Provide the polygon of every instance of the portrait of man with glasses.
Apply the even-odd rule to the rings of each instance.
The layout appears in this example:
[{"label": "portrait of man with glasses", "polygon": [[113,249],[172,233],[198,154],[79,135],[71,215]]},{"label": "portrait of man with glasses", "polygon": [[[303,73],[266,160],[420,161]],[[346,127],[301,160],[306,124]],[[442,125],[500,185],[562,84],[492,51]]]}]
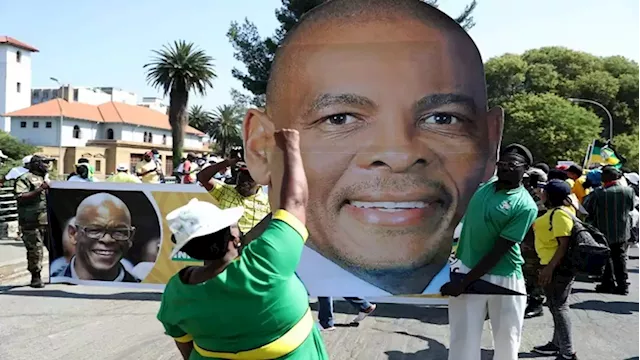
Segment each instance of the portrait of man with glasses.
[{"label": "portrait of man with glasses", "polygon": [[134,236],[137,230],[132,225],[131,212],[125,203],[119,198],[106,192],[102,192],[88,196],[78,205],[75,216],[75,221],[69,224],[67,229],[71,243],[75,246],[75,254],[61,275],[73,279],[124,282],[140,282],[137,278],[130,273],[121,262],[133,245]]}]

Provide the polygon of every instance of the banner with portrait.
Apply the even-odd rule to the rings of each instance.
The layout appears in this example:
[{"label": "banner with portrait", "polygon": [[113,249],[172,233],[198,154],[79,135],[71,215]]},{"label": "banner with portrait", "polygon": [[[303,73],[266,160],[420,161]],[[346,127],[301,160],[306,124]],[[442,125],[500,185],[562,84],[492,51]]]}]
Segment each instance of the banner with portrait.
[{"label": "banner with portrait", "polygon": [[[186,204],[194,198],[216,204],[215,199],[201,187],[195,185],[54,182],[48,194],[50,238],[50,278],[52,283],[93,284],[112,286],[140,287],[162,289],[171,277],[186,266],[202,265],[181,252],[170,258],[174,243],[165,219],[168,213]],[[388,247],[372,245],[361,252],[363,263],[361,269],[339,265],[344,256],[339,253],[321,252],[321,248],[315,244],[313,231],[303,251],[297,274],[309,291],[310,296],[359,296],[382,302],[432,304],[446,304],[446,299],[439,295],[440,287],[450,279],[450,265],[457,262],[452,250],[455,238],[459,236],[460,225],[454,233],[448,233],[449,239],[438,246],[445,254],[444,258],[435,253],[424,252],[420,272],[411,268],[416,259],[406,256],[405,261],[397,260],[392,268],[367,271],[365,260],[389,257]],[[508,290],[480,281],[471,292],[507,294],[515,294]],[[268,217],[246,235],[246,239],[256,239],[268,221]],[[397,242],[397,253],[416,251],[417,247]],[[386,287],[387,282],[395,284],[393,288]]]}]

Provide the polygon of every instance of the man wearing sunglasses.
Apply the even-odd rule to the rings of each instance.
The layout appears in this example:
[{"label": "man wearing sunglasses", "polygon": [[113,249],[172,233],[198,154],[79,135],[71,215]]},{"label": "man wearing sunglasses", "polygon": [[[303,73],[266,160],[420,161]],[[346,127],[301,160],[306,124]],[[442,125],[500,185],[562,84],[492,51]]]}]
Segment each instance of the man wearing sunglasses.
[{"label": "man wearing sunglasses", "polygon": [[140,282],[126,270],[120,262],[132,246],[135,233],[135,229],[131,224],[131,214],[125,203],[115,196],[107,193],[97,193],[84,199],[77,208],[74,222],[68,225],[69,239],[76,249],[76,253],[62,275],[73,279],[124,282]]},{"label": "man wearing sunglasses", "polygon": [[449,295],[450,348],[449,359],[480,359],[481,336],[487,311],[491,320],[495,347],[495,359],[517,359],[526,304],[526,290],[522,267],[524,260],[521,254],[520,245],[535,219],[538,211],[534,201],[522,183],[525,172],[533,162],[533,157],[527,148],[516,143],[502,148],[497,166],[497,176],[480,187],[471,198],[465,214],[460,238],[454,259],[451,263],[451,281],[441,288],[442,295]]}]

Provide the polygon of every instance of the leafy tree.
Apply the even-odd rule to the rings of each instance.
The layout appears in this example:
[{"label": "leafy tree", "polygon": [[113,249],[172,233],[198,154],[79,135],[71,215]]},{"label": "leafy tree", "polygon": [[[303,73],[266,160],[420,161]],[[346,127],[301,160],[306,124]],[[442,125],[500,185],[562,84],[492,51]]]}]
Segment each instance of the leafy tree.
[{"label": "leafy tree", "polygon": [[532,151],[535,161],[544,161],[548,163],[554,163],[559,160],[573,160],[581,164],[588,146],[601,132],[601,119],[590,111],[556,95],[548,93],[540,94],[532,94],[522,93],[514,96],[503,104],[505,111],[505,126],[503,138],[503,143],[507,144],[515,142],[523,144]]},{"label": "leafy tree", "polygon": [[[599,57],[583,52],[576,51],[561,47],[544,47],[527,51],[521,55],[507,54],[488,60],[485,65],[488,92],[490,105],[494,106],[507,102],[514,96],[520,94],[540,94],[551,93],[563,98],[582,98],[596,101],[604,105],[612,114],[614,120],[613,135],[633,133],[638,136],[636,124],[638,117],[638,64],[621,56]],[[587,104],[579,104],[599,116],[604,125],[602,137],[608,136],[608,127],[607,116],[600,108]]]},{"label": "leafy tree", "polygon": [[147,70],[146,77],[149,84],[156,88],[161,89],[164,95],[170,95],[169,120],[172,130],[173,144],[173,159],[181,159],[186,127],[188,123],[188,113],[187,109],[190,91],[200,95],[205,95],[207,88],[213,87],[213,81],[216,77],[212,58],[193,44],[182,40],[174,41],[172,46],[166,45],[160,50],[153,50],[155,56],[150,63],[143,65]]},{"label": "leafy tree", "polygon": [[193,127],[199,130],[204,132],[208,132],[208,129],[212,121],[212,116],[208,111],[204,110],[201,105],[192,105],[189,111],[188,118],[188,122],[189,126]]},{"label": "leafy tree", "polygon": [[[227,35],[235,50],[234,57],[245,65],[246,72],[235,68],[232,71],[232,75],[242,82],[244,88],[253,94],[252,105],[264,107],[266,88],[271,66],[277,47],[284,39],[287,33],[299,20],[303,14],[327,0],[282,0],[282,7],[275,11],[276,17],[281,24],[274,35],[263,39],[260,35],[256,26],[246,18],[243,23],[232,22]],[[476,0],[472,0],[455,20],[467,30],[475,25],[472,14],[477,4]],[[437,0],[422,0],[434,6],[437,6]]]},{"label": "leafy tree", "polygon": [[21,165],[22,157],[23,159],[25,156],[32,155],[42,150],[37,147],[21,142],[20,140],[6,132],[0,131],[0,148],[4,154],[10,159],[19,160]]},{"label": "leafy tree", "polygon": [[213,113],[213,123],[210,130],[209,135],[216,141],[223,156],[227,156],[232,146],[242,145],[242,134],[241,129],[243,114],[240,109],[232,105],[224,105],[218,107]]},{"label": "leafy tree", "polygon": [[[9,157],[0,164],[0,177],[4,177],[12,168],[22,166],[22,158],[28,155],[31,155],[42,150],[39,148],[22,142],[8,133],[0,131],[0,148],[5,155]],[[51,171],[52,175],[58,173]]]},{"label": "leafy tree", "polygon": [[621,155],[625,157],[626,161],[624,166],[635,172],[639,172],[639,163],[640,159],[639,154],[639,145],[638,130],[636,127],[635,132],[635,136],[633,133],[625,134],[621,134],[614,137],[613,143],[617,152]]}]

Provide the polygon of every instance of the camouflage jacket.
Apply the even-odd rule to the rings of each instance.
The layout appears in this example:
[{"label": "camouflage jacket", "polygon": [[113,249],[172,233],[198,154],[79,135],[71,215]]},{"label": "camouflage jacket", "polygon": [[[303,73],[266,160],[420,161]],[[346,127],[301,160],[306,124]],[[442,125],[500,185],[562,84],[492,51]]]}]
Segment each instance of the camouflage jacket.
[{"label": "camouflage jacket", "polygon": [[[18,215],[19,223],[23,226],[42,226],[47,225],[47,215],[46,196],[45,192],[41,192],[38,196],[28,199],[18,200]],[[44,181],[44,177],[28,172],[18,177],[15,183],[14,190],[16,197],[19,195],[34,191],[40,187]]]}]

